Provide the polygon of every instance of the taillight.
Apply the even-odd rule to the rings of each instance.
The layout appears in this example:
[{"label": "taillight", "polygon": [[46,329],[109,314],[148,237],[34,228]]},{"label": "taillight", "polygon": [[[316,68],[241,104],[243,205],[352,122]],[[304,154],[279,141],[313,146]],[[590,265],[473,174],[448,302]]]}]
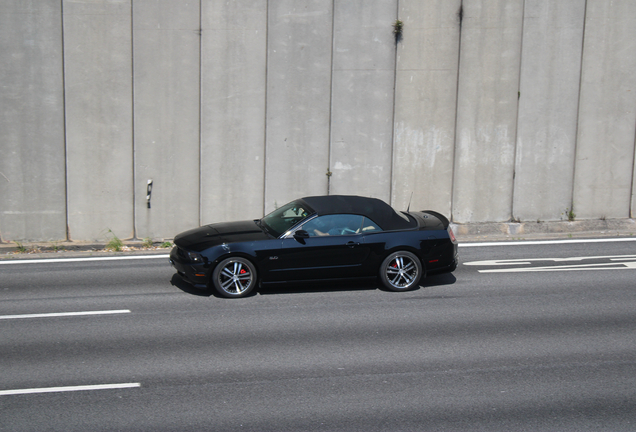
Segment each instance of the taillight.
[{"label": "taillight", "polygon": [[457,242],[453,232],[450,226],[451,225],[449,225],[447,230],[449,234],[449,236],[452,242],[455,243]]}]

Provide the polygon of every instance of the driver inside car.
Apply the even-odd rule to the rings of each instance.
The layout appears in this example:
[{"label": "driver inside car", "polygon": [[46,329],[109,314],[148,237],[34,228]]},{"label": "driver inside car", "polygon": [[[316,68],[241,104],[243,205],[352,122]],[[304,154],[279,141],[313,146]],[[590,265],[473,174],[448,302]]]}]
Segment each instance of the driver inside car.
[{"label": "driver inside car", "polygon": [[355,222],[357,226],[360,223],[356,220],[360,217],[354,216],[353,218],[350,216],[331,215],[327,216],[319,217],[307,223],[304,229],[309,232],[310,236],[327,236],[351,234],[357,233],[360,226],[352,227],[350,223]]}]

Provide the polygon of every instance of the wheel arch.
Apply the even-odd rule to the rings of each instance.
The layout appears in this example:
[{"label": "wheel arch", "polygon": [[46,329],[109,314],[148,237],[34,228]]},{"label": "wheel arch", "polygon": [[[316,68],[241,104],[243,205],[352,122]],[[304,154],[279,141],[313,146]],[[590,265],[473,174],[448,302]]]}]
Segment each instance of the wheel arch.
[{"label": "wheel arch", "polygon": [[212,260],[208,269],[207,280],[207,284],[209,287],[213,287],[213,277],[214,271],[219,264],[223,261],[228,258],[236,257],[240,257],[249,260],[256,269],[257,273],[257,285],[261,278],[261,269],[257,262],[256,257],[247,253],[240,251],[231,251],[218,256],[218,257]]},{"label": "wheel arch", "polygon": [[[226,254],[213,268],[208,283],[208,287],[214,290],[223,297],[228,298],[241,298],[250,295],[259,284],[259,272],[254,263],[249,257],[242,254]],[[240,263],[238,268],[236,262]],[[236,288],[233,291],[232,287]]]},{"label": "wheel arch", "polygon": [[427,267],[425,257],[421,249],[415,247],[410,245],[405,245],[397,245],[391,248],[387,248],[384,252],[380,260],[382,262],[390,255],[396,252],[403,251],[407,251],[413,254],[418,258],[420,263],[422,267],[422,278],[426,277]]},{"label": "wheel arch", "polygon": [[[402,247],[397,247],[392,250],[385,256],[380,265],[378,275],[381,283],[390,291],[408,291],[417,288],[426,276],[426,267],[421,258],[412,248]],[[415,269],[407,263],[403,263],[403,259],[409,260],[415,265]],[[400,257],[399,261],[396,260]]]}]

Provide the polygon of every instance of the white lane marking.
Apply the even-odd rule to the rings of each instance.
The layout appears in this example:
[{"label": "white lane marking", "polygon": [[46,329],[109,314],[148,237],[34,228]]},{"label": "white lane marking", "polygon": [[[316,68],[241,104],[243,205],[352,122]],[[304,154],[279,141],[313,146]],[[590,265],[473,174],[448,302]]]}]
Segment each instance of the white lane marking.
[{"label": "white lane marking", "polygon": [[25,389],[5,390],[0,390],[0,396],[7,395],[33,394],[42,393],[65,392],[112,389],[136,388],[141,387],[141,383],[123,383],[119,384],[108,384],[94,385],[74,386],[58,387],[36,388]]},{"label": "white lane marking", "polygon": [[118,314],[131,313],[131,310],[106,310],[104,311],[92,311],[74,312],[52,313],[29,314],[13,315],[0,315],[0,319],[12,319],[35,318],[63,317],[70,316],[78,316],[95,315]]},{"label": "white lane marking", "polygon": [[458,247],[477,247],[500,246],[536,245],[563,244],[588,243],[618,242],[627,242],[636,241],[636,238],[610,238],[606,239],[578,239],[556,240],[525,241],[510,241],[490,242],[468,243],[459,243]]},{"label": "white lane marking", "polygon": [[[479,273],[497,273],[520,272],[532,272],[594,270],[615,270],[636,269],[636,255],[614,255],[610,256],[596,256],[580,257],[558,258],[509,259],[476,261],[464,263],[464,265],[475,266],[509,266],[530,265],[540,262],[569,263],[564,265],[520,267],[478,270]],[[583,263],[584,260],[598,260],[600,259],[607,260],[612,262],[596,263]]]},{"label": "white lane marking", "polygon": [[46,259],[27,259],[5,260],[0,260],[0,265],[21,264],[31,264],[73,262],[102,261],[132,260],[151,259],[165,259],[169,258],[170,254],[164,254],[160,255],[126,256],[98,257],[72,258]]},{"label": "white lane marking", "polygon": [[475,261],[463,263],[464,265],[477,266],[508,265],[513,265],[530,264],[533,262],[549,261],[557,263],[560,262],[566,262],[579,261],[593,259],[607,259],[617,261],[621,261],[628,260],[626,261],[636,260],[636,255],[613,255],[609,256],[594,256],[580,257],[558,258],[551,258],[511,259],[491,260]]},{"label": "white lane marking", "polygon": [[565,266],[530,267],[522,268],[492,269],[478,270],[479,273],[497,273],[520,272],[537,272],[560,271],[567,271],[612,270],[624,270],[629,269],[636,270],[636,262],[628,262],[624,263],[608,263],[588,264],[584,264]]}]

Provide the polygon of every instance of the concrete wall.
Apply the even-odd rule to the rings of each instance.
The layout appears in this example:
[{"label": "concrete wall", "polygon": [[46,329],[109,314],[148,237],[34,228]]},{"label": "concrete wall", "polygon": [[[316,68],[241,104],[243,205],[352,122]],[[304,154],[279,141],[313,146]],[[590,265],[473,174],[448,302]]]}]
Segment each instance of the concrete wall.
[{"label": "concrete wall", "polygon": [[[200,5],[198,1],[166,0],[135,0],[133,4],[133,18],[134,158],[134,195],[136,234],[139,238],[161,238],[168,232],[180,232],[199,224],[199,214],[200,92]],[[147,199],[148,181],[153,181],[149,209]]]},{"label": "concrete wall", "polygon": [[397,0],[351,0],[335,2],[333,50],[330,155],[328,166],[332,173],[329,190],[330,194],[354,194],[375,197],[389,202],[391,198],[391,187],[393,118],[395,69],[395,47],[394,38],[387,25],[397,18]]},{"label": "concrete wall", "polygon": [[503,221],[511,218],[518,102],[523,14],[523,0],[468,0],[463,2],[463,18],[461,30],[458,91],[456,138],[452,216],[459,223],[477,221]]},{"label": "concrete wall", "polygon": [[133,219],[133,104],[131,8],[131,0],[110,1],[98,0],[83,2],[63,0],[63,13],[64,52],[67,168],[67,203],[69,238],[77,240],[107,238],[110,231],[122,238],[134,236]]},{"label": "concrete wall", "polygon": [[266,129],[265,174],[265,214],[295,198],[310,195],[322,195],[327,193],[327,171],[329,164],[329,135],[331,103],[333,24],[333,0],[280,0],[269,3],[268,18]]},{"label": "concrete wall", "polygon": [[636,2],[609,2],[601,0],[588,0],[585,27],[585,43],[583,49],[583,61],[581,77],[581,88],[575,169],[573,205],[574,211],[579,218],[622,218],[630,216],[630,207],[633,212],[634,150],[636,117]]},{"label": "concrete wall", "polygon": [[[621,218],[632,217],[635,209],[636,74],[636,3],[596,0],[224,0],[8,0],[0,3],[0,127],[0,238],[4,240],[102,240],[114,234],[122,238],[171,238],[178,232],[199,224],[260,216],[296,197],[318,194],[355,194],[379,197],[401,208],[437,209],[459,223],[568,219],[571,209],[578,219]],[[404,23],[402,36],[397,43],[392,32],[396,18]],[[146,199],[147,180],[154,181],[150,209]]]},{"label": "concrete wall", "polygon": [[0,234],[7,239],[30,240],[48,240],[65,239],[66,233],[65,148],[64,125],[64,79],[62,57],[62,19],[58,0],[40,1],[11,0],[0,2],[0,117]]},{"label": "concrete wall", "polygon": [[451,213],[457,96],[458,69],[460,41],[460,0],[439,0],[427,2],[416,0],[400,0],[399,18],[405,25],[398,47],[396,74],[395,117],[392,201],[397,208],[406,208],[410,201],[412,209],[434,209],[447,215]]},{"label": "concrete wall", "polygon": [[526,0],[523,27],[523,40],[519,98],[518,124],[516,144],[513,214],[514,219],[529,221],[536,220],[560,220],[572,207],[573,176],[576,141],[581,62],[586,0],[563,0],[556,2],[549,0]]},{"label": "concrete wall", "polygon": [[201,196],[201,224],[230,220],[240,215],[246,218],[255,218],[262,214],[264,205],[265,132],[265,103],[267,66],[267,4],[259,0],[243,0],[231,2],[224,0],[202,0],[201,16]]}]

